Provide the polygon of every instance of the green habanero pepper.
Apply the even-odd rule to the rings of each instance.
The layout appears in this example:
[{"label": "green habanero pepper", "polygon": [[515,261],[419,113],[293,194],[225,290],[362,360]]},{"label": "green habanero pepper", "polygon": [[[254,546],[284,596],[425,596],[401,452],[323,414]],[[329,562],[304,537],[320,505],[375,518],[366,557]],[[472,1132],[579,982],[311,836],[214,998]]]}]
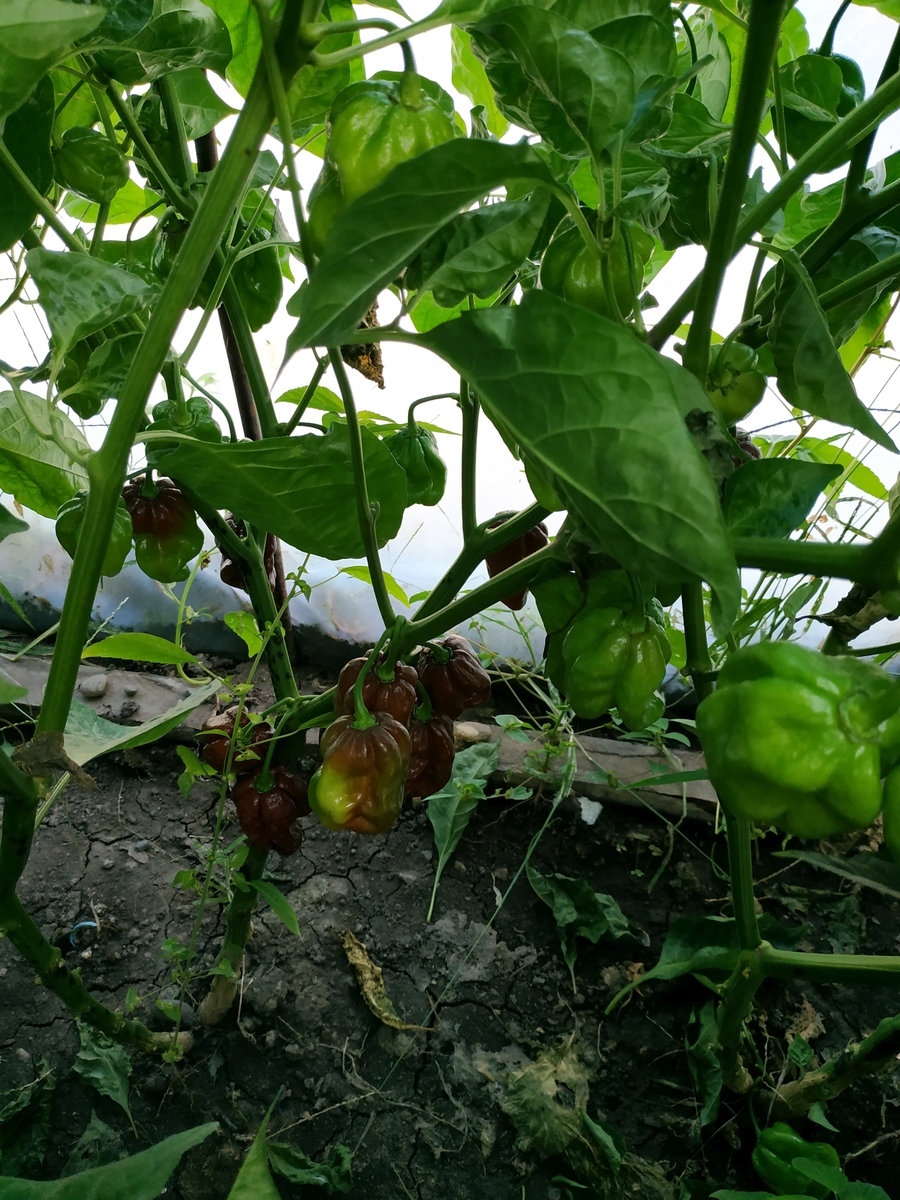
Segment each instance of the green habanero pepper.
[{"label": "green habanero pepper", "polygon": [[[108,541],[101,571],[102,575],[109,577],[117,575],[122,569],[131,549],[132,539],[132,522],[127,508],[121,498],[117,502],[112,530]],[[73,558],[78,544],[89,493],[82,489],[58,509],[56,520],[56,536],[64,550]]]},{"label": "green habanero pepper", "polygon": [[[215,444],[222,442],[222,432],[213,415],[211,403],[202,396],[193,396],[182,407],[181,420],[179,420],[179,405],[173,400],[166,400],[155,405],[152,411],[152,421],[145,432],[174,431],[207,442]],[[153,467],[166,452],[177,447],[175,442],[156,442],[147,444],[146,457],[149,464]]]},{"label": "green habanero pepper", "polygon": [[[161,226],[151,257],[151,267],[155,275],[164,282],[169,275],[189,229],[189,224],[171,216]],[[218,276],[218,269],[211,263],[205,273],[189,306],[190,308],[205,307],[210,298]]]},{"label": "green habanero pepper", "polygon": [[109,203],[129,179],[127,160],[119,147],[102,134],[88,127],[72,127],[65,132],[61,148],[55,152],[54,171],[57,181],[70,191],[94,203],[101,204]]},{"label": "green habanero pepper", "polygon": [[900,708],[900,683],[885,672],[855,658],[827,656],[788,642],[769,642],[747,647],[731,655],[719,675],[717,690],[700,704],[697,714],[697,731],[705,754],[710,777],[727,812],[806,838],[818,839],[870,826],[881,808],[879,742],[888,718]]},{"label": "green habanero pepper", "polygon": [[136,563],[147,576],[160,582],[171,583],[186,579],[189,574],[188,564],[203,548],[203,535],[198,526],[194,512],[183,493],[170,479],[160,479],[153,483],[146,483],[138,480],[126,485],[123,491],[123,500],[131,515],[134,533]]},{"label": "green habanero pepper", "polygon": [[715,356],[707,381],[706,390],[714,406],[729,426],[733,426],[746,417],[761,401],[765,393],[768,380],[764,372],[756,369],[757,354],[751,347],[739,342],[725,342]]},{"label": "green habanero pepper", "polygon": [[438,452],[435,436],[431,431],[411,420],[405,428],[383,439],[383,443],[390,451],[395,460],[405,471],[407,482],[407,505],[419,504],[433,506],[439,503],[444,493],[448,468]]},{"label": "green habanero pepper", "polygon": [[884,843],[894,862],[900,863],[900,768],[895,768],[888,773],[883,783],[882,804],[883,834]]},{"label": "green habanero pepper", "polygon": [[760,1178],[780,1195],[790,1193],[826,1200],[832,1190],[792,1166],[794,1159],[809,1159],[829,1168],[840,1169],[840,1161],[837,1151],[828,1143],[808,1142],[784,1122],[777,1122],[761,1132],[752,1155],[752,1163]]},{"label": "green habanero pepper", "polygon": [[[272,245],[239,258],[232,269],[231,277],[235,285],[251,330],[255,332],[270,322],[277,311],[282,297],[283,281],[277,247]],[[256,227],[251,231],[247,246],[259,246],[271,240],[267,230]]]},{"label": "green habanero pepper", "polygon": [[[797,161],[834,127],[835,123],[858,107],[865,97],[865,81],[857,62],[843,56],[811,52],[789,62],[780,71],[784,101],[785,136],[788,153]],[[838,152],[819,169],[825,171],[832,170],[848,161],[854,147],[850,145]],[[817,110],[823,115],[818,120],[811,114]]]},{"label": "green habanero pepper", "polygon": [[624,238],[620,230],[611,242],[608,251],[609,272],[615,308],[607,294],[602,275],[600,250],[587,246],[578,228],[569,228],[552,239],[542,258],[539,277],[540,287],[570,302],[612,320],[629,317],[633,310],[634,298],[643,288],[643,265],[652,250],[652,240],[642,231],[632,225],[631,232],[636,271],[633,287]]},{"label": "green habanero pepper", "polygon": [[562,653],[565,670],[565,691],[570,704],[578,717],[597,718],[614,705],[628,729],[639,730],[656,721],[664,713],[664,703],[656,690],[663,681],[671,647],[655,612],[643,613],[632,606],[624,607],[594,600],[589,593],[586,607],[574,620],[563,640]]},{"label": "green habanero pepper", "polygon": [[385,712],[372,713],[372,724],[358,729],[351,714],[340,717],[325,730],[321,740],[322,765],[309,783],[309,804],[324,826],[333,831],[345,830],[372,835],[384,832],[394,824],[400,811],[411,750],[409,729]]}]

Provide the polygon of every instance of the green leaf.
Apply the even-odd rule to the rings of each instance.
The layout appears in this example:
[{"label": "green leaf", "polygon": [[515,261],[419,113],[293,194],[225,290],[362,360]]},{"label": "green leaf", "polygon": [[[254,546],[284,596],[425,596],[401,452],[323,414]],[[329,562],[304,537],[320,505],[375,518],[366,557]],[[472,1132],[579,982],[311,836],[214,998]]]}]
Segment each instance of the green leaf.
[{"label": "green leaf", "polygon": [[[8,151],[40,194],[47,195],[54,177],[50,138],[54,117],[55,96],[52,81],[47,77],[42,79],[21,105],[7,116],[3,128],[3,139]],[[4,198],[0,210],[0,252],[9,251],[30,228],[37,214],[37,209],[11,176],[0,165],[0,194]]]},{"label": "green leaf", "polygon": [[110,635],[82,649],[82,658],[101,658],[126,659],[140,662],[171,665],[189,663],[198,663],[196,657],[167,639],[155,635],[143,633],[119,633]]},{"label": "green leaf", "polygon": [[172,1136],[145,1151],[117,1162],[56,1181],[35,1181],[20,1179],[0,1178],[0,1200],[125,1200],[154,1200],[161,1195],[183,1154],[219,1128],[218,1123],[209,1123]]},{"label": "green leaf", "polygon": [[[383,571],[382,573],[388,594],[396,599],[406,607],[410,607],[410,600],[406,593],[393,576]],[[372,581],[370,569],[364,565],[356,565],[340,568],[340,572],[367,583],[371,585]]]},{"label": "green leaf", "polygon": [[85,469],[69,457],[51,437],[55,429],[61,440],[86,455],[90,448],[81,432],[67,417],[44,398],[25,392],[0,392],[0,489],[10,494],[21,504],[46,517],[55,518],[58,508],[88,483]]},{"label": "green leaf", "polygon": [[[708,56],[712,59],[695,74],[695,96],[715,119],[721,119],[728,101],[732,75],[731,57],[726,40],[719,31],[711,13],[698,12],[689,18],[698,60]],[[681,51],[677,69],[678,75],[687,70],[691,63],[691,48],[683,34],[679,31],[679,44]]]},{"label": "green leaf", "polygon": [[791,1160],[791,1168],[802,1175],[828,1188],[838,1195],[843,1196],[848,1180],[841,1168],[820,1162],[816,1159],[799,1156]]},{"label": "green leaf", "polygon": [[105,8],[83,6],[56,0],[9,0],[0,7],[0,118],[16,110],[26,99],[34,86],[50,68],[67,56],[73,42],[88,35],[100,25],[106,15]]},{"label": "green leaf", "polygon": [[[332,559],[357,558],[364,554],[353,480],[349,435],[346,425],[335,422],[324,436],[309,434],[291,438],[271,438],[261,442],[225,443],[218,445],[200,442],[183,443],[161,460],[160,468],[184,481],[216,508],[226,508],[251,524],[288,542],[298,550]],[[406,505],[406,476],[389,451],[373,433],[361,429],[370,502],[380,505],[376,528],[380,547],[398,533]]]},{"label": "green leaf", "polygon": [[458,139],[436,147],[394,168],[380,185],[356,199],[332,224],[316,275],[289,301],[288,312],[301,318],[288,340],[286,359],[306,346],[340,344],[352,333],[379,293],[414,257],[435,231],[463,209],[501,185],[520,178],[552,186],[552,177],[533,149],[525,144],[508,145],[485,141]]},{"label": "green leaf", "polygon": [[888,489],[872,469],[845,449],[828,440],[805,437],[799,444],[797,449],[808,453],[817,461],[830,464],[837,463],[846,474],[848,483],[878,500],[888,500]]},{"label": "green leaf", "polygon": [[114,267],[93,256],[72,251],[54,251],[39,248],[28,251],[25,264],[37,284],[39,299],[50,325],[55,356],[60,357],[76,342],[145,307],[155,297],[157,290],[133,274]]},{"label": "green leaf", "polygon": [[540,290],[527,291],[520,305],[469,313],[415,339],[436,352],[473,383],[489,418],[553,475],[553,483],[577,518],[606,551],[631,570],[662,580],[683,581],[705,579],[716,590],[722,609],[716,628],[731,624],[739,605],[738,575],[713,481],[685,426],[680,410],[708,407],[706,393],[688,372],[646,347],[628,330]]},{"label": "green leaf", "polygon": [[172,72],[191,68],[212,70],[224,77],[232,52],[231,40],[225,23],[211,7],[199,0],[154,0],[153,16],[140,32],[126,43],[128,49],[136,52],[147,78],[152,81]]},{"label": "green leaf", "polygon": [[137,747],[157,740],[184,721],[186,716],[216,692],[222,681],[214,680],[208,684],[192,689],[184,699],[158,716],[138,726],[122,726],[100,717],[89,706],[78,700],[73,700],[65,730],[65,748],[70,758],[80,765],[111,751]]},{"label": "green leaf", "polygon": [[11,1097],[0,1108],[0,1150],[3,1174],[11,1175],[33,1172],[42,1165],[53,1128],[52,1117],[52,1104],[56,1080],[46,1060],[41,1057],[34,1062],[35,1077],[31,1082],[5,1095]]},{"label": "green leaf", "polygon": [[574,992],[576,988],[574,969],[577,953],[577,938],[582,937],[595,944],[601,940],[626,944],[649,946],[649,938],[645,931],[632,927],[612,895],[595,892],[585,880],[557,874],[543,875],[529,861],[526,868],[529,882],[540,899],[551,908],[556,924],[564,959],[569,970]]},{"label": "green leaf", "polygon": [[10,607],[19,619],[23,621],[29,628],[33,628],[32,622],[27,617],[21,606],[9,589],[1,580],[0,582],[0,599]]},{"label": "green leaf", "polygon": [[811,851],[788,850],[775,852],[775,856],[802,861],[818,869],[827,871],[849,880],[859,886],[869,887],[884,894],[900,900],[900,867],[870,852],[860,852],[848,858],[837,858]]},{"label": "green leaf", "polygon": [[92,352],[85,368],[76,383],[58,396],[64,403],[78,405],[100,404],[112,397],[118,398],[126,378],[142,335],[136,332],[109,338]]},{"label": "green leaf", "polygon": [[483,785],[497,768],[499,760],[499,742],[491,741],[477,743],[458,753],[454,759],[451,782],[460,785],[476,783]]},{"label": "green leaf", "polygon": [[509,123],[499,110],[494,92],[483,66],[473,53],[470,34],[455,25],[451,27],[452,83],[455,89],[470,99],[473,105],[483,107],[487,126],[490,132],[501,139],[509,127]]},{"label": "green leaf", "polygon": [[321,1188],[327,1195],[348,1194],[353,1188],[352,1152],[340,1142],[333,1146],[323,1162],[316,1162],[298,1149],[288,1144],[271,1142],[268,1145],[269,1164],[274,1170],[295,1184]]},{"label": "green leaf", "polygon": [[[603,45],[554,11],[529,6],[505,8],[480,21],[472,30],[476,38],[485,37],[497,44],[514,57],[528,81],[559,109],[568,125],[576,132],[593,158],[599,162],[602,153],[629,121],[634,107],[635,77],[628,60],[617,51]],[[565,144],[554,147],[564,154],[570,151],[568,138]],[[537,130],[554,144],[546,129]]]},{"label": "green leaf", "polygon": [[107,14],[95,34],[95,38],[116,43],[125,42],[132,38],[144,28],[153,15],[153,0],[113,0],[104,5]]},{"label": "green leaf", "polygon": [[134,1125],[128,1101],[129,1080],[132,1068],[131,1060],[124,1046],[95,1030],[81,1020],[78,1024],[80,1047],[73,1066],[73,1071],[100,1094],[109,1097],[122,1108],[134,1129]]},{"label": "green leaf", "polygon": [[244,611],[228,612],[224,618],[225,624],[245,642],[250,657],[255,659],[263,645],[263,640],[255,617],[252,613]]},{"label": "green leaf", "polygon": [[484,796],[483,784],[496,767],[499,755],[499,744],[493,743],[478,743],[457,755],[454,760],[452,776],[445,789],[431,796],[427,803],[427,815],[433,827],[438,859],[432,893],[426,921],[431,920],[439,882],[447,863],[455,850],[478,803]]},{"label": "green leaf", "polygon": [[783,257],[793,273],[793,280],[779,289],[769,335],[781,393],[790,404],[814,415],[855,429],[890,450],[897,452],[895,444],[859,399],[833,342],[825,316],[819,305],[813,284],[796,255],[791,251],[783,251]]},{"label": "green leaf", "polygon": [[0,504],[0,542],[11,536],[27,531],[29,527],[28,523],[18,517],[9,511],[4,505]]},{"label": "green leaf", "polygon": [[92,1111],[90,1121],[73,1148],[61,1173],[63,1177],[118,1161],[127,1156],[121,1135],[97,1117],[96,1113]]},{"label": "green leaf", "polygon": [[247,881],[267,902],[274,912],[291,933],[299,936],[300,930],[296,914],[290,903],[284,895],[273,883],[263,880],[251,879]]},{"label": "green leaf", "polygon": [[[417,332],[425,333],[469,310],[470,306],[468,297],[452,308],[446,308],[438,305],[430,291],[417,297],[415,306],[409,315]],[[472,308],[492,307],[499,297],[499,292],[483,300],[475,298]]]},{"label": "green leaf", "polygon": [[224,118],[236,111],[217,95],[210,84],[204,72],[198,66],[179,71],[172,76],[172,83],[179,101],[188,140],[197,140],[213,130]]},{"label": "green leaf", "polygon": [[176,753],[182,761],[185,769],[178,777],[177,781],[180,792],[186,799],[195,781],[217,775],[215,769],[208,764],[202,762],[188,747],[179,745],[176,749]]},{"label": "green leaf", "polygon": [[715,1001],[710,1000],[701,1006],[693,1009],[685,1034],[685,1044],[690,1072],[701,1101],[700,1124],[702,1128],[715,1120],[718,1113],[723,1083],[721,1064],[718,1055],[718,1032]]},{"label": "green leaf", "polygon": [[744,464],[727,479],[722,505],[726,523],[733,536],[785,538],[803,523],[817,498],[829,483],[842,473],[841,466],[815,463],[789,458],[755,460]]},{"label": "green leaf", "polygon": [[28,689],[24,687],[12,680],[0,670],[0,704],[5,705],[12,703],[27,695]]},{"label": "green leaf", "polygon": [[275,1185],[269,1170],[266,1137],[269,1115],[267,1114],[260,1127],[228,1196],[228,1200],[282,1200]]},{"label": "green leaf", "polygon": [[[107,221],[108,225],[123,224],[132,224],[157,197],[137,184],[133,179],[129,179],[113,198],[109,206]],[[66,197],[63,206],[65,212],[77,220],[90,224],[95,224],[99,214],[99,206],[70,192]]]}]

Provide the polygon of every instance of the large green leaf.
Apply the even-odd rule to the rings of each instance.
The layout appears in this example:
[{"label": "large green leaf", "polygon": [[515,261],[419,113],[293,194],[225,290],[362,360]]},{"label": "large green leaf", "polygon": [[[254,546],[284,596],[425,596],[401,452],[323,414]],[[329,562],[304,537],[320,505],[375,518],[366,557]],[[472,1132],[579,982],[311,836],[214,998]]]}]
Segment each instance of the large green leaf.
[{"label": "large green leaf", "polygon": [[[335,421],[324,436],[309,434],[298,437],[215,445],[201,442],[183,443],[162,459],[160,468],[200,494],[216,508],[226,508],[253,525],[284,540],[297,549],[331,559],[357,558],[364,554],[352,471],[349,434],[346,425]],[[362,431],[369,499],[380,507],[376,526],[379,545],[383,545],[398,533],[406,504],[406,475],[382,442],[365,427]]]},{"label": "large green leaf", "polygon": [[[50,145],[50,137],[54,119],[55,97],[53,85],[49,77],[44,77],[21,106],[7,116],[3,130],[3,139],[9,152],[41,195],[45,195],[53,182],[53,162]],[[9,251],[31,226],[37,213],[36,207],[2,166],[0,166],[0,251]]]},{"label": "large green leaf", "polygon": [[153,14],[153,0],[112,0],[105,4],[106,14],[102,23],[95,32],[95,38],[116,43],[125,42],[137,35],[149,22]]},{"label": "large green leaf", "polygon": [[154,1200],[161,1195],[183,1154],[220,1128],[217,1123],[209,1123],[174,1135],[145,1151],[116,1162],[55,1181],[35,1181],[8,1177],[0,1179],[0,1200],[127,1200]]},{"label": "large green leaf", "polygon": [[785,538],[804,521],[816,499],[829,483],[843,472],[840,465],[809,462],[798,459],[782,458],[747,462],[727,478],[723,500],[723,510],[728,527],[733,536],[757,536]]},{"label": "large green leaf", "polygon": [[486,126],[495,137],[502,137],[510,124],[498,109],[495,95],[481,62],[473,55],[470,34],[454,25],[451,29],[452,82],[457,91],[468,97],[474,105],[479,105],[484,108]]},{"label": "large green leaf", "polygon": [[27,531],[29,527],[27,522],[10,512],[4,505],[0,504],[0,542],[15,534]]},{"label": "large green leaf", "polygon": [[128,49],[136,52],[146,75],[151,81],[171,72],[189,68],[210,69],[224,76],[232,51],[228,28],[223,20],[201,0],[154,0],[152,19],[127,44]]},{"label": "large green leaf", "polygon": [[0,489],[10,494],[20,503],[46,517],[55,517],[58,508],[73,496],[76,491],[88,485],[85,469],[67,455],[51,435],[55,430],[64,443],[70,443],[78,452],[87,454],[89,447],[79,429],[62,413],[42,397],[21,391],[0,393]]},{"label": "large green leaf", "polygon": [[286,358],[306,346],[339,344],[352,333],[379,293],[406,266],[432,235],[456,214],[497,187],[520,178],[552,186],[553,178],[533,149],[525,144],[509,145],[479,140],[455,139],[396,167],[379,186],[359,197],[333,223],[320,262],[311,280],[292,298],[287,310],[301,319],[288,340]]},{"label": "large green leaf", "polygon": [[834,344],[825,315],[819,305],[814,285],[796,255],[784,250],[783,255],[793,277],[779,289],[769,335],[781,393],[789,403],[816,416],[856,429],[888,449],[897,452],[894,442],[859,399]]},{"label": "large green leaf", "polygon": [[683,422],[681,409],[703,407],[702,389],[688,372],[657,355],[625,328],[541,291],[528,291],[520,306],[474,312],[415,338],[444,358],[474,384],[488,415],[552,475],[572,511],[606,550],[630,570],[671,581],[707,580],[717,593],[723,611],[717,625],[729,625],[739,604],[738,575],[713,481]]},{"label": "large green leaf", "polygon": [[200,138],[212,130],[221,120],[236,111],[218,96],[209,83],[207,77],[200,68],[192,67],[178,72],[173,76],[172,83],[179,100],[187,137],[192,140]]},{"label": "large green leaf", "polygon": [[156,289],[133,274],[119,269],[92,256],[74,251],[53,251],[38,248],[27,251],[26,264],[37,286],[39,298],[51,328],[55,355],[60,356],[77,341],[145,307],[156,294]]},{"label": "large green leaf", "polygon": [[84,6],[57,0],[5,0],[0,7],[0,118],[20,107],[40,78],[53,66],[64,57],[74,41],[89,34],[101,24],[106,14],[105,8]]}]

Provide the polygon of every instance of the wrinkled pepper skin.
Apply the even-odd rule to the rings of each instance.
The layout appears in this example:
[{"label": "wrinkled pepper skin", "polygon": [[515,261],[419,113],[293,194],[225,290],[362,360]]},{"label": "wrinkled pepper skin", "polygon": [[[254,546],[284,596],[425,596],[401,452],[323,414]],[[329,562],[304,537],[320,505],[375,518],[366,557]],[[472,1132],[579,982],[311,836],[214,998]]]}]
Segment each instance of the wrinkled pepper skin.
[{"label": "wrinkled pepper skin", "polygon": [[[173,431],[214,444],[222,442],[222,431],[213,415],[212,406],[203,396],[193,396],[186,401],[180,423],[178,406],[174,400],[165,400],[155,405],[151,413],[152,421],[145,432]],[[164,453],[176,447],[176,443],[157,442],[147,445],[146,457],[149,464],[154,467]]]},{"label": "wrinkled pepper skin", "polygon": [[55,153],[54,170],[57,181],[70,191],[94,203],[100,204],[109,203],[129,179],[128,163],[124,155],[105,135],[86,127],[72,127],[65,132],[61,148]]},{"label": "wrinkled pepper skin", "polygon": [[793,1194],[818,1198],[824,1200],[831,1195],[831,1190],[823,1184],[819,1184],[792,1166],[793,1159],[806,1158],[828,1167],[840,1168],[838,1152],[830,1144],[806,1141],[784,1122],[777,1122],[761,1132],[752,1156],[752,1163],[760,1178],[779,1195]]},{"label": "wrinkled pepper skin", "polygon": [[148,488],[140,479],[125,486],[122,496],[132,518],[136,561],[141,570],[152,579],[167,583],[176,582],[188,578],[190,561],[202,550],[203,535],[198,526],[194,512],[184,495],[170,479],[159,479]]},{"label": "wrinkled pepper skin", "polygon": [[383,833],[395,823],[400,811],[411,749],[410,733],[405,726],[386,713],[374,713],[375,724],[364,729],[355,729],[352,715],[341,716],[326,729],[321,740],[322,765],[310,781],[309,804],[323,825],[332,831],[349,830],[360,834],[373,835]]},{"label": "wrinkled pepper skin", "polygon": [[466,708],[478,707],[488,702],[491,694],[491,681],[472,646],[466,639],[456,635],[450,635],[437,644],[437,653],[428,646],[423,652],[419,661],[418,674],[436,709],[456,720]]},{"label": "wrinkled pepper skin", "polygon": [[[487,556],[485,561],[490,579],[496,576],[549,544],[549,539],[546,527],[543,523],[539,523],[503,548]],[[528,588],[502,598],[502,603],[513,611],[521,610],[525,605],[528,595]],[[503,514],[488,524],[487,529],[493,529],[502,524],[512,514]]]},{"label": "wrinkled pepper skin", "polygon": [[451,778],[455,753],[454,728],[452,719],[445,714],[435,712],[428,721],[413,717],[410,727],[411,743],[411,755],[404,791],[405,799],[426,798],[441,790]]},{"label": "wrinkled pepper skin", "polygon": [[390,451],[395,460],[405,471],[407,483],[407,505],[420,504],[426,506],[433,506],[439,503],[444,493],[447,475],[447,466],[438,452],[436,439],[431,431],[413,422],[412,429],[407,427],[384,439],[384,444]]},{"label": "wrinkled pepper skin", "polygon": [[[247,591],[246,581],[240,564],[232,559],[228,553],[216,542],[221,554],[219,577],[226,584],[242,591]],[[263,564],[270,590],[275,591],[277,580],[275,559],[276,541],[274,535],[268,534],[265,540],[263,552]],[[246,536],[246,527],[244,522],[230,515],[226,520],[231,529],[243,540]]]},{"label": "wrinkled pepper skin", "polygon": [[274,786],[266,791],[260,792],[257,787],[259,774],[246,775],[238,779],[232,790],[231,798],[235,805],[241,828],[251,844],[263,854],[273,849],[285,857],[294,854],[302,845],[302,829],[299,824],[299,818],[310,813],[307,781],[281,765],[273,765],[270,772]]},{"label": "wrinkled pepper skin", "polygon": [[320,254],[332,222],[343,209],[358,197],[378,185],[395,166],[453,138],[457,131],[436,102],[423,91],[419,76],[410,71],[397,80],[372,79],[355,82],[339,93],[328,114],[326,151],[322,173],[310,193],[309,208],[310,233],[314,251]]},{"label": "wrinkled pepper skin", "polygon": [[[132,540],[132,520],[125,505],[120,498],[116,506],[113,528],[107,546],[101,571],[102,575],[109,577],[117,575],[122,569],[131,550]],[[80,491],[58,509],[55,530],[60,544],[70,557],[74,558],[84,518],[88,497],[87,491]]]},{"label": "wrinkled pepper skin", "polygon": [[881,808],[879,740],[886,717],[900,706],[897,682],[890,675],[857,659],[826,656],[788,642],[768,642],[749,647],[732,654],[719,676],[717,690],[699,705],[696,729],[706,756],[710,776],[726,811],[803,838],[820,839],[869,826]]},{"label": "wrinkled pepper skin", "polygon": [[[362,683],[362,698],[365,706],[371,713],[384,712],[408,728],[418,700],[416,686],[418,678],[415,668],[398,662],[393,667],[393,679],[383,680],[378,673],[379,669],[384,670],[384,656],[380,654]],[[367,660],[364,656],[348,661],[341,670],[335,692],[335,711],[337,716],[354,714],[354,686]]]},{"label": "wrinkled pepper skin", "polygon": [[707,382],[707,393],[728,426],[734,426],[756,408],[765,394],[768,380],[765,373],[756,369],[757,354],[751,347],[735,342],[722,348],[714,360]]},{"label": "wrinkled pepper skin", "polygon": [[246,711],[242,713],[238,737],[235,738],[235,724],[238,708],[234,706],[223,712],[207,719],[201,727],[201,734],[209,735],[203,739],[202,759],[220,774],[225,771],[230,742],[235,739],[235,746],[232,756],[231,770],[238,775],[259,771],[273,732],[271,725],[267,722],[254,722]]}]

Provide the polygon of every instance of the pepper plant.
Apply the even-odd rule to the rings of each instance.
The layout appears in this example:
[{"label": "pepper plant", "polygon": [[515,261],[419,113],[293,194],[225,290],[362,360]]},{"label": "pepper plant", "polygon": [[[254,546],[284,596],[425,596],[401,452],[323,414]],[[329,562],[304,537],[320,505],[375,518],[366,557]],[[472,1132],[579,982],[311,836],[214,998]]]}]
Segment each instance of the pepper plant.
[{"label": "pepper plant", "polygon": [[[112,0],[107,4],[7,0],[0,14],[0,242],[15,276],[1,309],[37,301],[50,329],[40,362],[2,365],[0,486],[24,507],[57,519],[60,542],[74,559],[43,703],[29,744],[1,760],[0,927],[71,1011],[110,1035],[152,1049],[162,1040],[93,999],[24,909],[16,892],[55,773],[81,774],[66,752],[67,721],[98,586],[130,539],[139,568],[166,586],[204,568],[200,520],[253,606],[277,700],[263,723],[246,722],[243,705],[207,733],[233,739],[219,759],[250,845],[229,905],[222,964],[240,959],[268,850],[295,851],[308,790],[295,771],[306,728],[329,724],[307,802],[329,829],[380,834],[413,788],[443,787],[451,767],[449,719],[486,698],[484,670],[453,629],[499,601],[517,609],[532,588],[548,634],[545,671],[578,713],[598,718],[612,706],[631,731],[653,724],[663,709],[657,693],[682,619],[687,671],[701,703],[698,725],[726,821],[735,919],[706,925],[693,957],[655,972],[719,974],[718,1048],[726,1084],[743,1093],[756,1084],[740,1057],[741,1032],[758,987],[769,977],[900,984],[900,959],[799,953],[772,945],[754,907],[751,852],[753,824],[815,839],[870,825],[882,806],[881,777],[893,768],[900,684],[845,653],[850,638],[829,638],[825,656],[780,642],[739,649],[762,625],[742,614],[741,569],[853,583],[844,612],[899,612],[900,522],[857,544],[815,539],[805,517],[839,470],[808,453],[812,424],[828,420],[895,452],[895,443],[856,394],[851,374],[880,343],[900,277],[900,161],[869,162],[877,127],[900,107],[900,34],[868,96],[853,60],[833,52],[848,2],[839,5],[822,45],[811,51],[801,14],[786,0],[670,6],[667,0],[621,0],[614,4],[447,0],[417,22],[384,0],[385,16],[358,17],[348,0]],[[415,611],[396,617],[380,555],[412,503],[439,503],[446,476],[434,440],[413,414],[385,437],[360,417],[347,365],[380,379],[380,345],[394,341],[431,353],[458,373],[462,437],[462,549]],[[363,555],[386,633],[335,696],[300,696],[289,651],[289,600],[279,544],[336,561]],[[475,487],[480,422],[491,421],[524,468],[536,501],[517,514],[482,514]],[[270,323],[293,276],[284,360],[312,351],[318,364],[282,422],[252,334]],[[895,1051],[900,1019],[892,1018],[849,1059],[778,1096],[779,1112],[801,1111]],[[190,361],[213,316],[219,321],[241,426],[193,376]],[[416,36],[442,26],[451,32],[455,86],[473,101],[468,127],[446,92],[416,68]],[[761,451],[733,422],[748,418],[767,387],[776,387],[799,424],[797,436]],[[646,288],[669,256],[688,245],[705,251],[703,268],[665,312]],[[754,255],[739,324],[713,328],[736,255]],[[232,112],[209,77],[228,81],[241,103],[220,158],[216,128]],[[223,966],[205,1015],[226,1009],[236,986]],[[401,71],[366,74],[370,53],[395,47]],[[301,154],[320,156],[309,196],[299,186]],[[103,410],[105,428],[89,442],[81,424]],[[812,191],[812,178],[840,167],[842,180]],[[891,838],[896,847],[896,777],[890,775]],[[540,524],[555,511],[561,529],[550,542]],[[334,419],[310,432],[309,417],[325,407]],[[465,590],[483,560],[492,578]],[[319,391],[330,369],[340,400]],[[377,303],[399,315],[379,325]]]}]

